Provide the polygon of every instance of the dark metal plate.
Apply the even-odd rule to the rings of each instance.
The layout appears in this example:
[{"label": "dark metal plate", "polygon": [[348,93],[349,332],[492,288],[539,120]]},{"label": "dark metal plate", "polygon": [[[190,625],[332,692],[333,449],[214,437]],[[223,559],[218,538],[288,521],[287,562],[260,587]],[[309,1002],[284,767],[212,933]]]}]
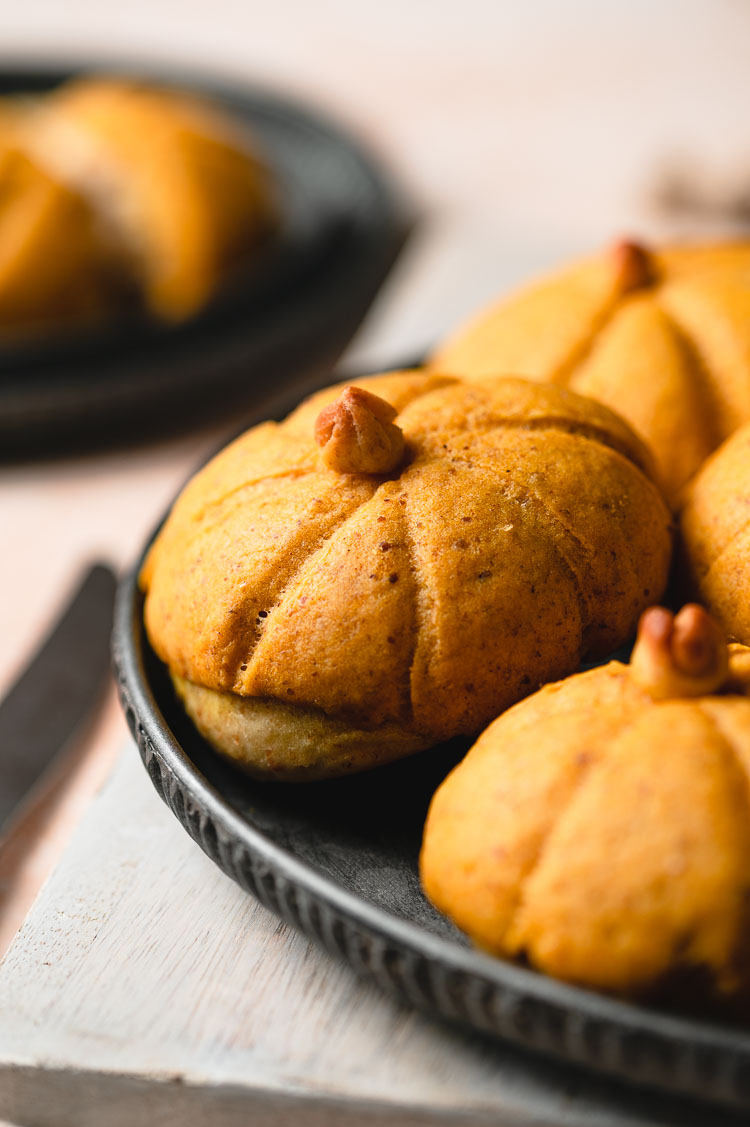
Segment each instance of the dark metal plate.
[{"label": "dark metal plate", "polygon": [[[420,890],[416,865],[424,815],[434,789],[466,747],[457,741],[360,777],[290,787],[252,782],[216,756],[196,732],[177,703],[164,670],[147,643],[143,629],[142,604],[134,573],[119,590],[114,637],[114,657],[123,708],[154,786],[195,842],[230,876],[290,924],[411,1005],[562,1060],[636,1084],[737,1109],[750,1110],[750,1033],[621,1002],[561,983],[478,952],[427,903]],[[717,1108],[699,1122],[725,1122]]]},{"label": "dark metal plate", "polygon": [[256,263],[224,287],[198,315],[171,327],[143,317],[116,320],[104,327],[0,344],[0,458],[14,458],[143,437],[230,412],[240,421],[243,408],[264,406],[266,415],[273,413],[280,392],[295,391],[297,398],[321,383],[358,326],[399,252],[408,228],[407,215],[386,176],[359,143],[322,116],[269,91],[230,85],[189,73],[140,66],[83,65],[66,70],[41,66],[0,66],[0,93],[40,92],[87,71],[129,74],[207,94],[252,130],[277,185],[282,218],[279,234]]}]

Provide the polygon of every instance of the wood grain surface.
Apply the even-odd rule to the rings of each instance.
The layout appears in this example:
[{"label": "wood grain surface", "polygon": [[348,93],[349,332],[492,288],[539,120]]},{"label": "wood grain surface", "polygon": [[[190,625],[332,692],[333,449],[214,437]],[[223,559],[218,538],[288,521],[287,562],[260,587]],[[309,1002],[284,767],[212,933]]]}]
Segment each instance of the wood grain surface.
[{"label": "wood grain surface", "polygon": [[406,1010],[283,925],[228,880],[194,845],[153,791],[132,744],[72,838],[63,860],[41,893],[0,969],[0,1114],[27,1127],[125,1127],[141,1119],[161,1127],[247,1124],[497,1124],[501,1127],[674,1127],[723,1126],[736,1120],[595,1080]]}]

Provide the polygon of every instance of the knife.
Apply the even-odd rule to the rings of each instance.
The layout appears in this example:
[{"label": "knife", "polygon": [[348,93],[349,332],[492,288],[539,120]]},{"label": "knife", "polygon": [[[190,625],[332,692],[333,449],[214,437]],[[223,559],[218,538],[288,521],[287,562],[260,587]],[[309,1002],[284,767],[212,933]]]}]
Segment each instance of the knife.
[{"label": "knife", "polygon": [[116,582],[114,573],[108,566],[97,563],[89,569],[47,637],[0,704],[0,837],[14,811],[33,788],[46,769],[80,732],[105,687],[109,672],[109,650]]}]

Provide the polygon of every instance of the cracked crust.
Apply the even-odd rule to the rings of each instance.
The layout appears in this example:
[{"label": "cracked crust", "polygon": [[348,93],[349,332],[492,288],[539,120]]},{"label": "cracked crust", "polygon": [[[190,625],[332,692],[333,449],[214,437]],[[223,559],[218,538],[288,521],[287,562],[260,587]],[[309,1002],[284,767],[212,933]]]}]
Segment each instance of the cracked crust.
[{"label": "cracked crust", "polygon": [[323,465],[314,437],[315,421],[337,395],[337,387],[314,396],[282,424],[264,424],[243,436],[206,467],[183,492],[143,567],[147,627],[152,644],[174,675],[230,701],[276,700],[306,716],[307,709],[362,732],[391,729],[403,734],[390,757],[461,734],[471,734],[539,684],[577,669],[583,652],[605,653],[628,638],[643,607],[664,589],[670,549],[669,516],[657,490],[639,466],[649,464],[647,451],[616,415],[569,392],[513,379],[488,380],[482,387],[423,373],[394,373],[361,381],[362,389],[392,404],[409,453],[404,467],[389,474],[340,473]]}]

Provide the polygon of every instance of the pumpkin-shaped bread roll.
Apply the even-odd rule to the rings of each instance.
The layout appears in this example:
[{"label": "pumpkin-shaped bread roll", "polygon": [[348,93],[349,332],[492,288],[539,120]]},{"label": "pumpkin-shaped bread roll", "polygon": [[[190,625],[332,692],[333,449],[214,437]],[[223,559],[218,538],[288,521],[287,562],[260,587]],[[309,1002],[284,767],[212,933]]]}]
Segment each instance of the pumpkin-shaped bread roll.
[{"label": "pumpkin-shaped bread roll", "polygon": [[18,144],[15,130],[0,116],[0,330],[14,332],[31,327],[55,327],[100,318],[120,308],[128,297],[127,267],[116,240],[112,239],[87,202],[29,158]]},{"label": "pumpkin-shaped bread roll", "polygon": [[559,388],[503,378],[474,384],[432,374],[394,373],[316,394],[281,424],[265,422],[234,442],[187,485],[153,546],[142,571],[147,631],[155,651],[169,667],[188,711],[212,744],[256,774],[288,778],[311,778],[363,769],[462,733],[472,733],[541,683],[575,669],[583,654],[605,654],[629,637],[640,612],[665,586],[670,554],[670,517],[650,476],[648,451],[625,424],[606,408]]},{"label": "pumpkin-shaped bread roll", "polygon": [[544,688],[496,719],[436,792],[428,814],[421,857],[422,883],[429,899],[483,948],[571,982],[627,996],[677,996],[681,1003],[747,1008],[750,984],[750,648],[726,644],[718,626],[700,606],[690,604],[677,615],[656,607],[644,613],[630,666],[616,661]]},{"label": "pumpkin-shaped bread roll", "polygon": [[469,378],[480,378],[506,372],[559,384],[602,401],[619,412],[654,449],[660,481],[673,503],[682,485],[692,476],[709,453],[750,416],[750,242],[652,251],[635,243],[622,242],[601,257],[578,264],[493,306],[459,331],[438,349],[433,362],[436,369]]},{"label": "pumpkin-shaped bread roll", "polygon": [[253,153],[253,141],[234,123],[198,97],[118,79],[94,78],[66,84],[34,108],[26,123],[27,143],[37,158],[88,199],[103,216],[129,253],[132,267],[151,311],[167,319],[179,319],[195,312],[209,298],[220,282],[266,238],[276,221],[269,175]]},{"label": "pumpkin-shaped bread roll", "polygon": [[712,611],[731,637],[750,646],[750,425],[746,425],[729,438],[709,459],[685,489],[680,517],[681,558],[689,586]]}]

